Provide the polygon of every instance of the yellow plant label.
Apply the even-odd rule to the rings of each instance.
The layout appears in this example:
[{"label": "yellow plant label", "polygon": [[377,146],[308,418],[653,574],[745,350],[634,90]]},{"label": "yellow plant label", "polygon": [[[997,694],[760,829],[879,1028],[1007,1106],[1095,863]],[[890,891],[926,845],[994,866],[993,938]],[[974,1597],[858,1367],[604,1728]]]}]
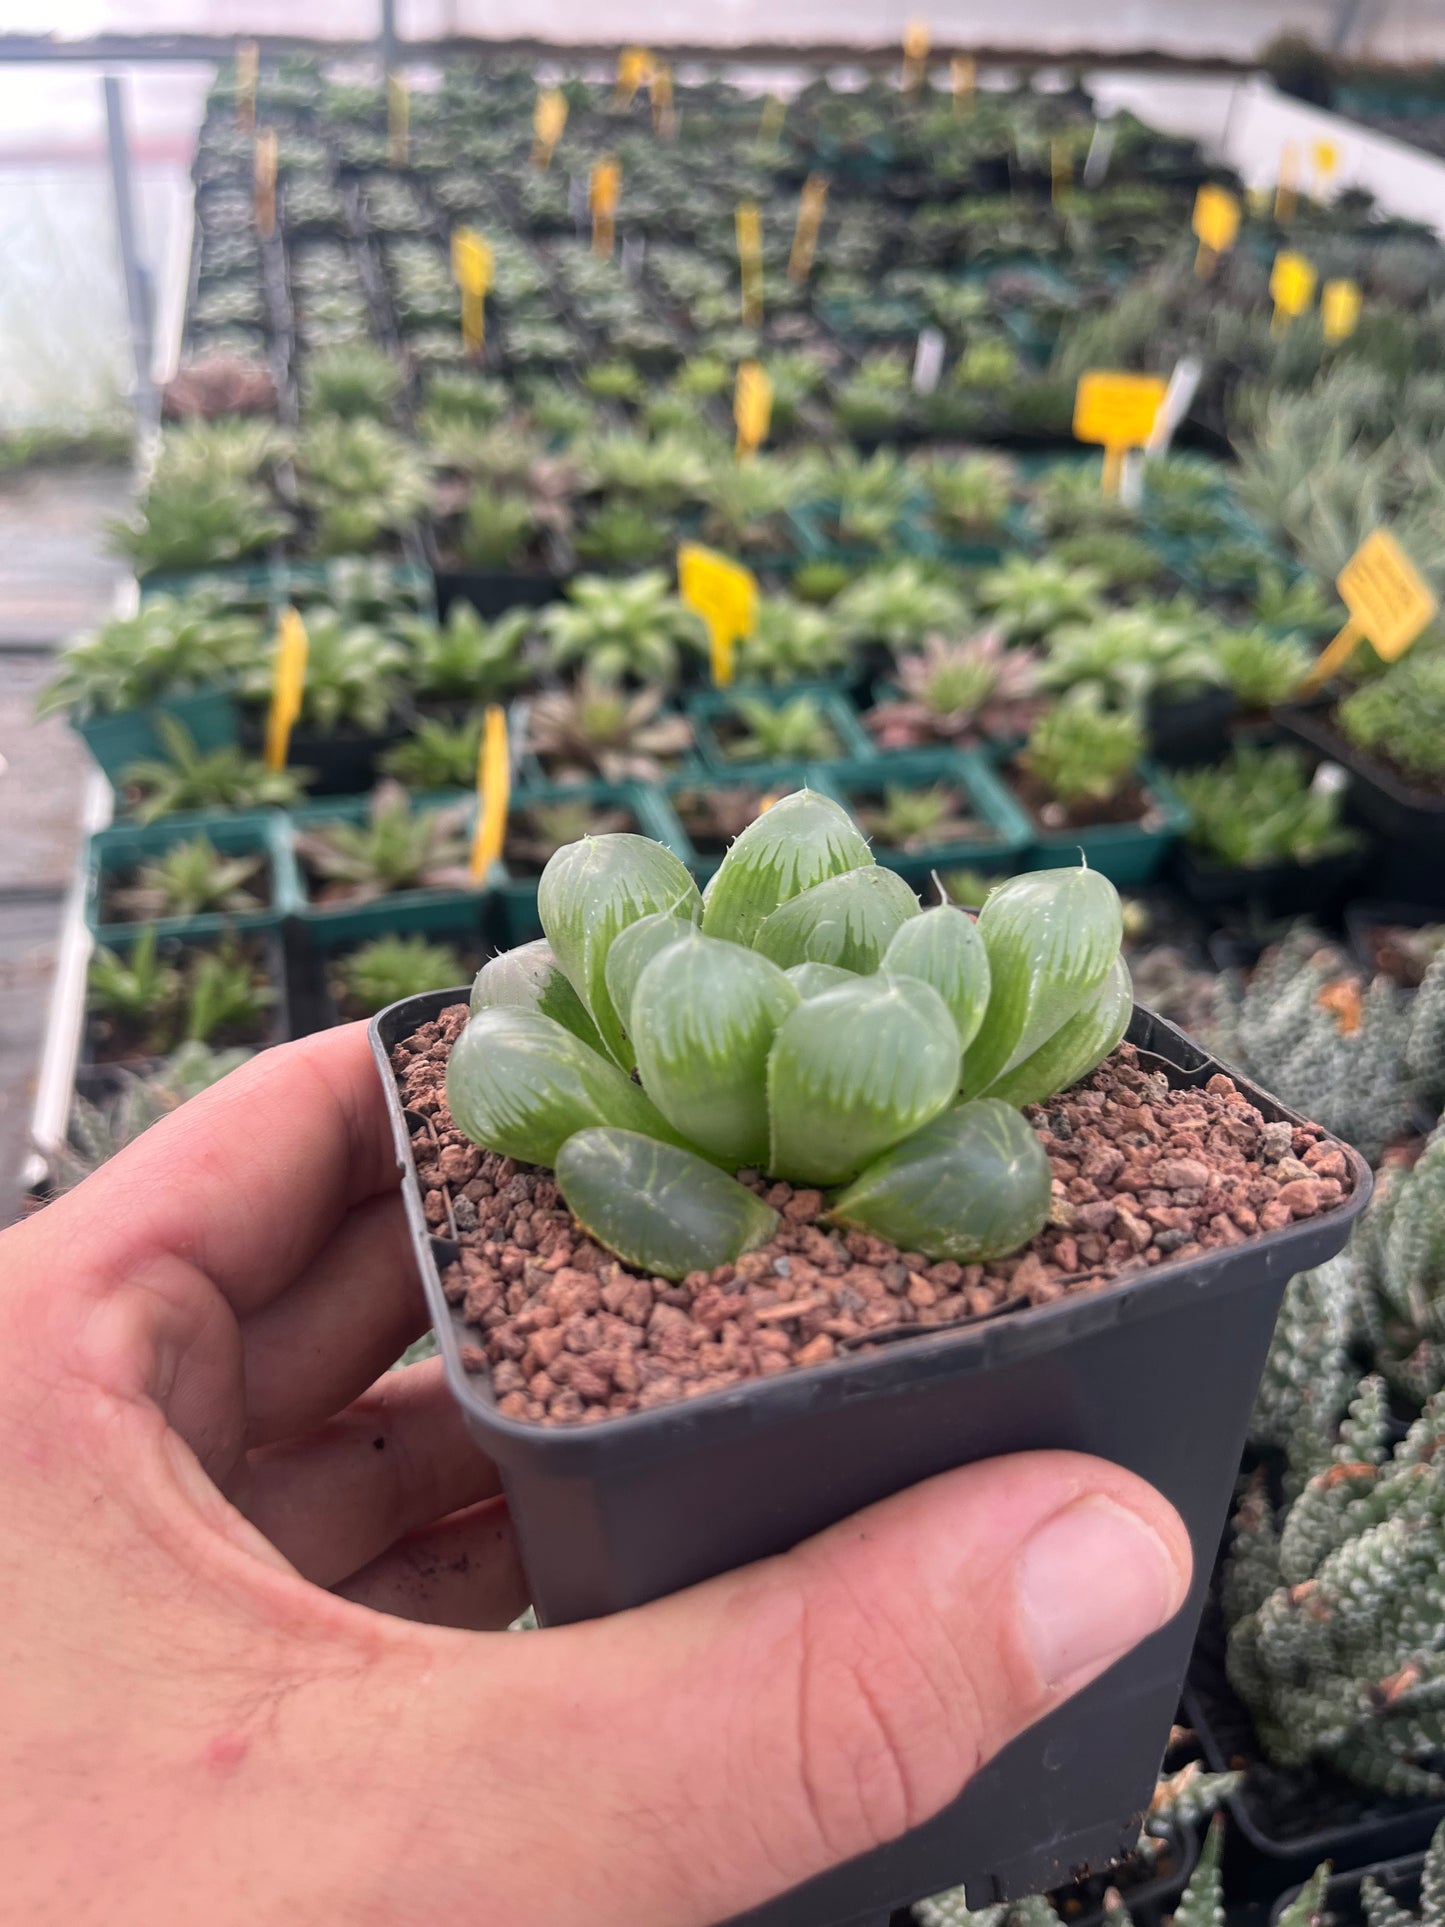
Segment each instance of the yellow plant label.
[{"label": "yellow plant label", "polygon": [[1313,299],[1317,281],[1316,270],[1305,256],[1287,249],[1276,256],[1268,288],[1275,305],[1274,328],[1278,332],[1284,320],[1294,320],[1308,309]]},{"label": "yellow plant label", "polygon": [[558,88],[539,91],[534,108],[534,133],[533,164],[544,171],[549,167],[556,146],[565,128],[569,110],[567,98]]},{"label": "yellow plant label", "polygon": [[672,72],[670,66],[664,63],[658,63],[653,74],[650,86],[650,97],[654,131],[660,138],[670,138],[675,134],[676,128]]},{"label": "yellow plant label", "polygon": [[926,65],[931,45],[931,33],[928,23],[921,18],[916,17],[907,22],[902,41],[904,60],[902,80],[904,91],[912,93],[921,90],[926,77]]},{"label": "yellow plant label", "polygon": [[1122,451],[1147,444],[1169,385],[1163,378],[1118,371],[1089,371],[1078,382],[1073,425],[1074,436],[1080,441]]},{"label": "yellow plant label", "polygon": [[461,290],[461,324],[464,345],[469,354],[478,355],[483,351],[485,337],[485,298],[492,284],[494,269],[494,252],[490,244],[473,229],[461,228],[454,231],[451,242],[451,262],[453,275]]},{"label": "yellow plant label", "polygon": [[621,171],[617,160],[609,158],[598,162],[592,168],[589,179],[589,206],[593,221],[593,253],[602,256],[611,256],[615,240],[615,214],[620,197]]},{"label": "yellow plant label", "polygon": [[1238,234],[1241,220],[1240,204],[1234,195],[1214,184],[1205,184],[1198,190],[1193,215],[1192,228],[1200,244],[1201,253],[1213,257],[1223,254],[1233,247]]},{"label": "yellow plant label", "polygon": [[281,616],[277,636],[264,753],[267,769],[278,771],[285,768],[291,732],[300,714],[305,681],[308,647],[307,631],[294,607],[288,607]]},{"label": "yellow plant label", "polygon": [[254,152],[254,189],[256,226],[263,240],[274,234],[276,225],[276,194],[278,163],[278,137],[275,128],[266,128],[256,134]]},{"label": "yellow plant label", "polygon": [[1435,597],[1395,538],[1382,528],[1369,535],[1336,579],[1336,586],[1349,612],[1349,620],[1323,652],[1299,688],[1306,695],[1321,687],[1350,658],[1361,639],[1368,639],[1383,658],[1392,661],[1403,655],[1434,618],[1438,605]]},{"label": "yellow plant label", "polygon": [[1298,210],[1299,150],[1295,142],[1286,142],[1282,149],[1275,196],[1274,210],[1276,220],[1282,224],[1291,221]]},{"label": "yellow plant label", "polygon": [[502,853],[510,804],[511,772],[510,753],[505,712],[499,704],[489,704],[485,710],[476,781],[478,805],[476,822],[470,854],[469,870],[473,883],[482,884]]},{"label": "yellow plant label", "polygon": [[953,56],[950,62],[950,80],[955,112],[960,114],[966,105],[971,106],[977,89],[977,62],[972,56]]},{"label": "yellow plant label", "polygon": [[1323,184],[1327,184],[1338,171],[1340,163],[1339,149],[1334,142],[1327,140],[1318,140],[1313,143],[1310,150],[1312,162],[1317,179]]},{"label": "yellow plant label", "polygon": [[1357,282],[1347,279],[1336,279],[1325,283],[1321,293],[1321,317],[1326,341],[1335,342],[1348,338],[1356,329],[1362,309],[1362,294]]},{"label": "yellow plant label", "polygon": [[808,176],[802,188],[796,225],[787,271],[789,279],[795,282],[806,281],[811,271],[828,191],[828,183],[825,176],[815,173]]},{"label": "yellow plant label", "polygon": [[750,327],[759,327],[763,319],[763,287],[760,214],[756,203],[739,202],[735,215],[735,228],[741,275],[741,313],[744,324]]},{"label": "yellow plant label", "polygon": [[758,584],[755,575],[745,567],[702,545],[686,542],[679,547],[677,561],[680,598],[700,616],[708,630],[713,682],[723,687],[733,680],[735,642],[752,634],[757,622]]},{"label": "yellow plant label", "polygon": [[259,50],[256,40],[246,40],[238,46],[236,54],[236,117],[238,126],[248,132],[255,128],[259,69]]},{"label": "yellow plant label", "polygon": [[406,168],[409,160],[410,97],[407,82],[402,75],[390,75],[387,84],[388,118],[388,163],[394,169]]},{"label": "yellow plant label", "polygon": [[766,438],[770,424],[773,392],[771,380],[759,363],[748,361],[740,364],[737,373],[734,401],[734,418],[737,430],[737,452],[739,456],[753,453]]},{"label": "yellow plant label", "polygon": [[630,102],[641,88],[649,83],[653,69],[653,57],[644,47],[632,46],[623,49],[619,55],[617,74],[618,93],[624,103]]}]

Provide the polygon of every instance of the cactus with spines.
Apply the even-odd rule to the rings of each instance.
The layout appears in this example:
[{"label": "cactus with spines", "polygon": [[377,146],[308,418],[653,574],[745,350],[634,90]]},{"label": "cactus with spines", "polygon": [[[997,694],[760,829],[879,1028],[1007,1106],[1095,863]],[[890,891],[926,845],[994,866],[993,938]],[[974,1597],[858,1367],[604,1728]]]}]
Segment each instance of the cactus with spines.
[{"label": "cactus with spines", "polygon": [[1271,1506],[1263,1474],[1248,1485],[1238,1510],[1221,1593],[1228,1629],[1226,1672],[1250,1711],[1267,1757],[1281,1766],[1323,1765],[1386,1795],[1441,1797],[1445,1781],[1436,1766],[1445,1743],[1445,1425],[1445,1394],[1433,1396],[1400,1443],[1390,1450],[1387,1386],[1374,1374],[1361,1382],[1342,1422],[1311,1458],[1317,1467],[1280,1509]]},{"label": "cactus with spines", "polygon": [[[1136,1855],[1147,1864],[1159,1858],[1172,1832],[1209,1816],[1243,1778],[1243,1773],[1206,1773],[1195,1760],[1178,1772],[1163,1776],[1154,1793]],[[986,1908],[971,1908],[961,1886],[916,1903],[912,1914],[919,1927],[1061,1927],[1065,1919],[1049,1894],[1030,1894]],[[1175,1927],[1223,1927],[1223,1900],[1220,1861],[1224,1818],[1218,1814],[1204,1840],[1204,1846],[1175,1912]],[[1133,1927],[1133,1918],[1117,1886],[1104,1893],[1104,1927]]]}]

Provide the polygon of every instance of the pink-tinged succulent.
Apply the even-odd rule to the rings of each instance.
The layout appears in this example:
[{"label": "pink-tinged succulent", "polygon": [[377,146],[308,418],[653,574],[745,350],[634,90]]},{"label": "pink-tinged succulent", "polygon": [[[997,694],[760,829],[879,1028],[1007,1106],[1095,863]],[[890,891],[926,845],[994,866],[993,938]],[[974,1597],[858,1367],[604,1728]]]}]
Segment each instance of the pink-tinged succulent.
[{"label": "pink-tinged succulent", "polygon": [[941,742],[951,744],[979,735],[1016,733],[1027,723],[1027,706],[1036,693],[1037,657],[1033,650],[1007,646],[998,630],[989,629],[963,641],[950,641],[936,633],[926,639],[921,652],[899,659],[897,674],[902,693],[898,699],[877,706],[865,720],[881,748],[905,748]]}]

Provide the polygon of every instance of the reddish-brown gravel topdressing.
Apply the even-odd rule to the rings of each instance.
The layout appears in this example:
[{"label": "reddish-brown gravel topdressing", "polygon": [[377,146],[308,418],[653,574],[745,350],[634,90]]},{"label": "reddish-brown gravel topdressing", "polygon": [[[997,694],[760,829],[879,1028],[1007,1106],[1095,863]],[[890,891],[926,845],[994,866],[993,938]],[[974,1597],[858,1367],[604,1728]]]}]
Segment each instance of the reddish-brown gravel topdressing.
[{"label": "reddish-brown gravel topdressing", "polygon": [[1342,1202],[1349,1166],[1318,1126],[1266,1123],[1226,1076],[1216,1075],[1204,1090],[1172,1089],[1125,1044],[1081,1086],[1027,1112],[1051,1158],[1054,1200],[1050,1223],[1022,1252],[987,1265],[930,1262],[871,1235],[819,1223],[822,1194],[756,1178],[752,1186],[782,1213],[776,1237],[731,1265],[674,1284],[627,1269],[579,1231],[549,1174],[478,1150],[453,1125],[443,1091],[447,1053],[469,1014],[458,1004],[396,1046],[392,1060],[405,1104],[425,1120],[411,1140],[429,1223],[441,1236],[456,1236],[462,1255],[441,1274],[447,1297],[478,1330],[479,1342],[464,1353],[469,1369],[489,1370],[501,1412],[553,1424],[635,1412],[799,1365],[817,1365],[888,1333],[958,1324],[1092,1289],[1171,1258],[1185,1258],[1327,1211]]}]

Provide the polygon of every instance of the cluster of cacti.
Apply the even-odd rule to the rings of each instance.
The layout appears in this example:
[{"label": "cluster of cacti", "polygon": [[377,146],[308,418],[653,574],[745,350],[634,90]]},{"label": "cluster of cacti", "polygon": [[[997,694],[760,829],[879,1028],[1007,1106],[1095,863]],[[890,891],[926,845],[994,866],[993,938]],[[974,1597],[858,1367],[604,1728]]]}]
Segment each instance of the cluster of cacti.
[{"label": "cluster of cacti", "polygon": [[1437,1393],[1392,1451],[1389,1393],[1382,1377],[1364,1378],[1337,1431],[1323,1430],[1307,1448],[1308,1478],[1297,1456],[1292,1495],[1276,1508],[1263,1469],[1249,1483],[1237,1513],[1222,1585],[1229,1679],[1249,1709],[1269,1759],[1283,1766],[1324,1765],[1383,1794],[1441,1796],[1445,1782],[1437,1768],[1445,1738],[1445,1400]]},{"label": "cluster of cacti", "polygon": [[1279,1098],[1353,1144],[1372,1161],[1409,1126],[1413,1106],[1422,1100],[1437,1109],[1445,1090],[1445,960],[1437,960],[1412,998],[1383,976],[1363,985],[1311,929],[1300,927],[1263,956],[1246,986],[1229,974],[1222,980],[1218,1009],[1218,1049]]}]

